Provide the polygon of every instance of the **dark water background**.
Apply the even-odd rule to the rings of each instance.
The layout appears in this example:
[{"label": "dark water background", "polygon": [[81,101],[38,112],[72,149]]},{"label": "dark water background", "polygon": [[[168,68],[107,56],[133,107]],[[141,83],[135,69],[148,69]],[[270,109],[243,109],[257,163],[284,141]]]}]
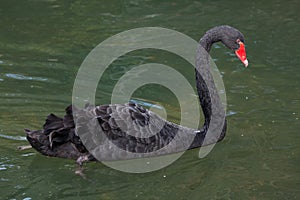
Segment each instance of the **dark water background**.
[{"label": "dark water background", "polygon": [[[299,199],[300,194],[299,125],[300,92],[299,85],[300,74],[299,59],[299,2],[295,0],[287,1],[178,1],[139,0],[123,1],[70,1],[2,0],[0,6],[0,177],[0,199],[167,199]],[[90,163],[85,166],[86,180],[76,175],[74,161],[55,158],[44,157],[32,150],[21,152],[16,150],[17,146],[28,144],[23,137],[23,128],[39,129],[50,112],[62,115],[65,107],[71,103],[72,89],[76,73],[87,54],[98,44],[110,36],[132,28],[151,26],[163,27],[179,31],[197,40],[211,27],[222,24],[229,24],[241,30],[246,38],[247,52],[250,65],[248,69],[244,69],[229,50],[220,45],[213,46],[211,54],[222,73],[227,95],[228,108],[228,133],[224,141],[218,144],[208,156],[203,159],[197,159],[198,150],[187,151],[181,158],[171,165],[158,171],[144,174],[128,174],[111,169],[99,163]],[[114,63],[104,79],[106,86],[97,91],[97,100],[100,104],[109,102],[109,95],[115,81],[127,67],[149,62],[157,59],[170,66],[182,66],[182,61],[167,54],[154,54],[150,51],[142,51],[128,55]],[[141,99],[169,105],[174,121],[178,120],[177,104],[168,93],[156,87],[148,87],[135,94]],[[193,69],[186,69],[187,76],[194,77]]]}]

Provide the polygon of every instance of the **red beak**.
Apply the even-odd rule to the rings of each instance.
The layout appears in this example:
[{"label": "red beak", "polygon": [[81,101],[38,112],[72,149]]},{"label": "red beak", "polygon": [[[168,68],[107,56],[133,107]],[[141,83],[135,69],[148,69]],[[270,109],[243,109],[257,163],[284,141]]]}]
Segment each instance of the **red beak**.
[{"label": "red beak", "polygon": [[248,61],[246,57],[246,52],[245,47],[243,42],[239,41],[239,45],[240,45],[239,49],[235,51],[235,53],[237,56],[245,66],[246,68],[248,65]]}]

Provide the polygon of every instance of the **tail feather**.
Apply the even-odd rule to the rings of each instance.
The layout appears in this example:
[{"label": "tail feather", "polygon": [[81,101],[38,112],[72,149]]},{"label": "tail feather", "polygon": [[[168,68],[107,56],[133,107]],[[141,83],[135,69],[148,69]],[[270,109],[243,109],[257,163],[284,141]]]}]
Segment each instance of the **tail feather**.
[{"label": "tail feather", "polygon": [[65,128],[74,128],[75,126],[73,118],[72,105],[69,106],[65,109],[66,113],[66,114],[63,119],[63,124]]},{"label": "tail feather", "polygon": [[45,123],[43,126],[44,132],[45,134],[49,134],[50,133],[54,130],[55,130],[59,129],[63,127],[63,119],[51,113],[52,114],[48,115]]},{"label": "tail feather", "polygon": [[61,118],[53,114],[48,115],[45,123],[43,126],[43,130],[31,131],[29,129],[25,129],[25,134],[26,132],[27,139],[33,148],[44,155],[56,157],[66,158],[77,159],[81,156],[90,155],[88,151],[82,143],[79,137],[75,133],[75,126],[73,118],[72,104],[65,109],[66,113],[64,117]]}]

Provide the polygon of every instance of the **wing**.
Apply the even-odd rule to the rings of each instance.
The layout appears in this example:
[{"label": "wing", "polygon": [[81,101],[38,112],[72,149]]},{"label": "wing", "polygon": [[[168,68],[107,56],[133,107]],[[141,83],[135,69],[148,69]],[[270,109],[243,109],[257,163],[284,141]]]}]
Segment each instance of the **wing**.
[{"label": "wing", "polygon": [[[171,123],[152,112],[135,103],[130,103],[126,104],[120,104],[95,106],[89,106],[77,113],[76,129],[77,134],[81,137],[83,136],[85,141],[92,139],[93,140],[100,145],[107,139],[115,145],[123,150],[135,153],[146,153],[158,150],[169,144],[173,139],[177,132],[177,128]],[[101,136],[101,133],[104,133],[105,137]]]}]

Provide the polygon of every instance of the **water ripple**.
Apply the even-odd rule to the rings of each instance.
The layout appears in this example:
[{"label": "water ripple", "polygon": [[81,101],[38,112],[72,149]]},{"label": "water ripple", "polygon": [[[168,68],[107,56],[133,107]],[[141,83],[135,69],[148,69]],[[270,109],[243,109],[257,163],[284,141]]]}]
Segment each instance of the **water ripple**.
[{"label": "water ripple", "polygon": [[0,137],[12,140],[22,141],[26,141],[26,137],[22,136],[12,136],[1,134],[0,133]]},{"label": "water ripple", "polygon": [[228,112],[227,110],[226,116],[231,116],[237,114],[237,112],[230,110]]},{"label": "water ripple", "polygon": [[6,77],[15,79],[20,80],[28,80],[43,81],[48,81],[48,79],[46,78],[41,77],[37,77],[27,76],[19,74],[8,73],[7,72]]},{"label": "water ripple", "polygon": [[158,109],[162,109],[160,110],[164,109],[160,106],[147,102],[141,100],[131,99],[130,101],[131,103],[135,103],[143,106],[157,108]]}]

